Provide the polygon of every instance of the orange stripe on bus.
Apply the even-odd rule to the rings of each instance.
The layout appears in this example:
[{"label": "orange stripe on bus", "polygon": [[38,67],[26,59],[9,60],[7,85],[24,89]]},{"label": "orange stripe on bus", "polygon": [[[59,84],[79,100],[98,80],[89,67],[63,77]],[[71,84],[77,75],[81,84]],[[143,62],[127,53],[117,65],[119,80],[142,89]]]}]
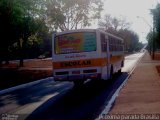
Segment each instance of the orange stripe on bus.
[{"label": "orange stripe on bus", "polygon": [[110,63],[112,64],[121,60],[125,58],[123,57],[125,56],[119,55],[115,56],[112,56],[110,59]]},{"label": "orange stripe on bus", "polygon": [[[53,67],[54,69],[58,69],[73,68],[80,68],[91,67],[106,66],[107,64],[107,58],[96,58],[94,59],[89,59],[77,60],[65,61],[57,62],[53,62]],[[111,64],[112,63],[116,62],[122,59],[124,57],[122,56],[112,56],[110,60]]]}]

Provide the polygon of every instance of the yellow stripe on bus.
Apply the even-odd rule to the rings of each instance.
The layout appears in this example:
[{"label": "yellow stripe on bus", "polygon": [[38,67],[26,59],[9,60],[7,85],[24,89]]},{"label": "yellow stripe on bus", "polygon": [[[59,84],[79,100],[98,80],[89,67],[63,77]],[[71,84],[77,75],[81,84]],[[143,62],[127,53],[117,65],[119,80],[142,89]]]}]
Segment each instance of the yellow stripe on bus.
[{"label": "yellow stripe on bus", "polygon": [[[100,66],[98,67],[106,66],[107,64],[107,58],[96,58],[94,59],[87,59],[79,60],[65,61],[57,62],[53,62],[53,68],[56,69],[72,68],[79,68],[92,67],[96,67]],[[124,56],[112,56],[110,60],[111,63],[117,62],[118,61],[124,58],[122,57]]]}]

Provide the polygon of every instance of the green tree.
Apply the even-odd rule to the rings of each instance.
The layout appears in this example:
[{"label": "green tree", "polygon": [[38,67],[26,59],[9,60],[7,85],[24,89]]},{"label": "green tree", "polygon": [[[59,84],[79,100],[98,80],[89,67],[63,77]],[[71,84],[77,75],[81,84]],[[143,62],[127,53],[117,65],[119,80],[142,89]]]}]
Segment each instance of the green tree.
[{"label": "green tree", "polygon": [[156,8],[155,9],[151,9],[151,12],[153,16],[153,21],[154,27],[153,25],[154,29],[154,34],[155,38],[154,39],[156,44],[155,44],[157,47],[160,46],[160,4],[157,4]]},{"label": "green tree", "polygon": [[139,43],[139,39],[138,35],[134,32],[130,30],[129,29],[130,23],[128,22],[123,18],[110,17],[112,16],[108,14],[106,14],[104,18],[105,19],[100,20],[99,24],[98,22],[100,29],[106,30],[105,31],[120,37],[124,39],[124,47],[125,51],[130,51],[130,52],[139,50],[141,45],[141,43]]},{"label": "green tree", "polygon": [[150,31],[147,36],[146,39],[148,40],[148,44],[147,48],[150,52],[150,55],[152,50],[153,44],[153,33],[154,32]]},{"label": "green tree", "polygon": [[15,23],[20,21],[20,18],[17,17],[18,14],[21,14],[19,9],[18,4],[15,3],[15,0],[1,0],[0,3],[0,29],[1,39],[0,43],[1,41],[0,48],[0,64],[3,60],[7,60],[5,61],[7,62],[9,58],[9,54],[8,47],[9,46],[15,42],[18,37],[17,32],[16,34],[15,27],[16,27]]},{"label": "green tree", "polygon": [[16,42],[18,43],[20,56],[20,64],[22,67],[23,63],[23,60],[25,53],[27,45],[28,38],[31,36],[36,36],[38,39],[38,33],[40,33],[45,29],[47,31],[43,16],[44,14],[44,12],[42,12],[42,8],[44,11],[44,5],[42,5],[42,2],[44,2],[44,0],[20,0],[1,0],[0,3],[0,33],[2,33],[1,39],[2,38],[4,38],[3,43],[1,40],[1,53],[0,55],[2,59],[0,61],[1,61],[7,58],[3,57],[8,55],[8,52],[9,46]]},{"label": "green tree", "polygon": [[42,37],[42,33],[45,34],[43,33],[48,32],[48,30],[46,26],[45,27],[45,22],[37,19],[33,19],[35,18],[28,16],[24,18],[22,23],[24,24],[20,26],[22,27],[19,32],[20,34],[21,39],[19,39],[20,55],[20,66],[23,66],[23,59],[27,49],[27,42],[29,39],[30,37],[30,41],[31,41],[31,39],[33,44],[30,45],[34,45],[36,44],[41,40],[43,36]]},{"label": "green tree", "polygon": [[102,7],[103,5],[101,0],[48,0],[47,9],[48,22],[47,20],[48,25],[53,28],[53,26],[55,30],[59,29],[62,31],[72,29],[82,28],[83,27],[88,26],[91,24],[91,20],[95,19],[99,19],[100,17],[100,12],[102,11]]}]

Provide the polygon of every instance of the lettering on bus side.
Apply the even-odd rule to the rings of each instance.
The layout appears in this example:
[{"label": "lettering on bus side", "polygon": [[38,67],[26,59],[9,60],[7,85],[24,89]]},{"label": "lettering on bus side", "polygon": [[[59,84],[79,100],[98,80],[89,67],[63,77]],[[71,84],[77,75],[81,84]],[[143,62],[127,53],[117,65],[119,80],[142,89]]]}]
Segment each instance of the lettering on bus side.
[{"label": "lettering on bus side", "polygon": [[64,67],[68,67],[81,66],[91,65],[91,61],[89,60],[85,60],[87,61],[76,61],[62,62],[61,61],[60,66],[64,68]]}]

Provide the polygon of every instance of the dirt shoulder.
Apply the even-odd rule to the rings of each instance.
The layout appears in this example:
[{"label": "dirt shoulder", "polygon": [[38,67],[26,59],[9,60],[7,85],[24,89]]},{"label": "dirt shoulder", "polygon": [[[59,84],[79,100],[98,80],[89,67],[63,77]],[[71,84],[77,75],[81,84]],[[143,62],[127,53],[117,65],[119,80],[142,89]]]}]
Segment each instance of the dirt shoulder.
[{"label": "dirt shoulder", "polygon": [[8,88],[22,84],[23,84],[34,81],[48,77],[51,77],[52,75],[52,63],[51,59],[32,59],[34,60],[30,60],[24,61],[24,67],[19,67],[19,62],[17,61],[12,61],[7,65],[3,64],[1,68],[0,69],[0,90]]}]

